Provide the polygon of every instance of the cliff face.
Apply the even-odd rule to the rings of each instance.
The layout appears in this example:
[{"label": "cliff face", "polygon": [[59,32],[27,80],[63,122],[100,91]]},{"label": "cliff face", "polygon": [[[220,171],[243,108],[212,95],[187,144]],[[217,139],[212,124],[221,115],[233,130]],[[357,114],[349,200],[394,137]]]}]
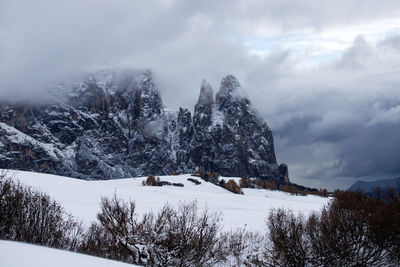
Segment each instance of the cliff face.
[{"label": "cliff face", "polygon": [[197,170],[214,171],[226,176],[243,176],[274,180],[279,183],[288,182],[287,166],[282,165],[278,168],[274,151],[272,132],[252,106],[236,78],[230,75],[224,78],[214,100],[213,90],[207,81],[203,80],[198,102],[195,106],[193,118],[189,110],[180,108],[178,112],[166,112],[150,71],[126,71],[120,72],[101,71],[91,74],[82,81],[74,84],[63,97],[65,101],[42,105],[0,103],[0,168],[16,169],[50,173],[88,179],[107,179],[155,174],[156,175],[169,174],[175,171],[185,173]]}]

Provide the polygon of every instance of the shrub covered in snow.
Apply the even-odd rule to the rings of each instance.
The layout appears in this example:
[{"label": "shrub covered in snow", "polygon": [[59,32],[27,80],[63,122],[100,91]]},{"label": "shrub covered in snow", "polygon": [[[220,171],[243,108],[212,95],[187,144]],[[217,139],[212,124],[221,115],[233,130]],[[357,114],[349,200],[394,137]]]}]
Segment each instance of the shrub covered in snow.
[{"label": "shrub covered in snow", "polygon": [[84,252],[95,255],[132,263],[154,266],[210,266],[225,261],[227,253],[225,243],[225,236],[221,233],[220,216],[216,214],[211,214],[207,211],[199,214],[196,203],[182,204],[176,210],[166,204],[158,213],[148,212],[140,220],[135,213],[135,204],[131,202],[127,203],[115,197],[111,199],[103,198],[101,204],[101,211],[98,215],[98,222],[92,224],[86,238],[86,242],[83,247]]},{"label": "shrub covered in snow", "polygon": [[0,239],[19,241],[47,246],[49,247],[76,250],[79,244],[80,236],[82,229],[78,223],[68,214],[64,210],[58,203],[53,200],[46,194],[15,182],[11,178],[6,178],[5,174],[0,174]]}]

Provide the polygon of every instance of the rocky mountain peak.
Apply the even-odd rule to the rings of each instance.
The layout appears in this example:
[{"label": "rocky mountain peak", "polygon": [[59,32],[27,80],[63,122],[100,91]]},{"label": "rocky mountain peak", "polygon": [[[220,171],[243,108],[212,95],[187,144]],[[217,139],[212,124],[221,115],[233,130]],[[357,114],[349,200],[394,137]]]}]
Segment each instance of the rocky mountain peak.
[{"label": "rocky mountain peak", "polygon": [[208,82],[208,81],[204,79],[201,84],[200,93],[198,101],[194,109],[194,114],[193,119],[195,127],[199,129],[204,129],[208,127],[211,123],[212,111],[212,107],[214,103],[214,95],[213,90],[211,86]]},{"label": "rocky mountain peak", "polygon": [[[251,103],[250,102],[247,97],[247,94],[238,81],[233,75],[228,75],[222,79],[220,87],[218,92],[216,95],[216,102],[220,111],[229,112],[232,116],[232,109],[238,110],[238,105],[245,106]],[[236,116],[241,116],[240,111]]]},{"label": "rocky mountain peak", "polygon": [[220,92],[227,92],[231,93],[232,92],[236,89],[240,87],[240,84],[236,77],[232,75],[228,75],[222,79],[220,88]]},{"label": "rocky mountain peak", "polygon": [[139,86],[138,90],[135,96],[135,101],[137,105],[140,109],[140,117],[152,120],[154,119],[158,119],[164,112],[163,106],[160,94],[158,90],[155,85],[153,77],[151,71],[145,71],[142,76]]},{"label": "rocky mountain peak", "polygon": [[209,104],[214,102],[214,93],[212,88],[208,81],[205,79],[204,78],[201,84],[200,96],[199,97],[198,104]]},{"label": "rocky mountain peak", "polygon": [[224,176],[255,177],[274,180],[278,183],[289,182],[287,165],[278,166],[276,161],[272,133],[263,119],[258,117],[248,98],[238,94],[242,88],[236,78],[230,74],[223,79],[214,103],[213,87],[205,80],[201,83],[200,94],[192,116],[189,110],[180,108],[177,112],[164,111],[161,97],[150,70],[98,71],[75,84],[67,102],[31,106],[6,103],[0,103],[0,168],[36,171],[89,179],[104,179],[150,175],[170,174],[174,171],[187,173],[199,170],[210,172],[217,172]]}]

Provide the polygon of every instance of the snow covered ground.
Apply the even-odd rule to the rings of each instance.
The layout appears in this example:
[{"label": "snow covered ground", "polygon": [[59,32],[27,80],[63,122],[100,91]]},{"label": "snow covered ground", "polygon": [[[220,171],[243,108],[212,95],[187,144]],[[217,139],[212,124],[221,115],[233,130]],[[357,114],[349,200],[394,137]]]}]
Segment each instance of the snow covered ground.
[{"label": "snow covered ground", "polygon": [[[96,216],[100,209],[99,204],[101,196],[112,197],[115,192],[119,198],[135,201],[138,215],[152,210],[157,212],[166,203],[176,206],[180,202],[189,202],[197,199],[199,209],[221,212],[223,219],[223,226],[225,230],[244,227],[248,230],[254,231],[265,232],[265,222],[270,209],[283,207],[305,215],[319,210],[328,203],[329,199],[316,196],[294,196],[282,192],[258,189],[244,189],[244,195],[234,194],[220,187],[204,181],[197,177],[192,177],[188,174],[175,176],[160,176],[160,180],[178,183],[183,183],[184,187],[165,186],[159,187],[143,186],[142,182],[147,177],[132,178],[102,181],[89,181],[53,175],[19,171],[8,171],[7,175],[19,180],[23,184],[29,185],[48,194],[61,204],[67,211],[88,225],[91,221],[95,220]],[[190,177],[201,181],[200,186],[186,180]],[[229,178],[220,177],[228,180]],[[234,179],[238,181],[239,177]]]},{"label": "snow covered ground", "polygon": [[127,264],[119,262],[81,254],[55,249],[18,242],[0,240],[0,266],[9,267],[73,267],[131,267],[136,265]]}]

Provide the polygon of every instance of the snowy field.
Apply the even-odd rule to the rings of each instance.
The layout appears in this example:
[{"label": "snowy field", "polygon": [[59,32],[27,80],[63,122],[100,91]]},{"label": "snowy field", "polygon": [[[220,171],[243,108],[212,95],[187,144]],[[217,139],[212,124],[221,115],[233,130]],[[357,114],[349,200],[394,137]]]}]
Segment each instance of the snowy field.
[{"label": "snowy field", "polygon": [[[260,189],[244,189],[244,195],[234,194],[220,187],[204,181],[199,178],[188,175],[170,176],[160,176],[160,180],[176,183],[183,183],[184,187],[165,186],[159,187],[143,186],[142,182],[146,177],[99,181],[89,181],[53,175],[19,171],[8,171],[8,175],[17,179],[23,184],[31,186],[48,194],[61,204],[66,210],[87,225],[96,218],[96,214],[100,211],[99,203],[102,196],[112,197],[115,192],[119,198],[135,201],[137,214],[140,215],[151,210],[156,212],[167,203],[175,206],[180,202],[189,202],[196,200],[200,209],[206,208],[210,211],[220,212],[223,218],[223,226],[225,230],[245,227],[247,230],[265,232],[266,228],[265,222],[270,209],[282,207],[306,215],[313,211],[318,211],[328,203],[329,199],[316,196],[293,196],[287,193]],[[199,186],[186,180],[191,177],[202,182]],[[227,181],[229,178],[221,177]],[[234,179],[238,181],[239,177]]]},{"label": "snowy field", "polygon": [[112,267],[131,267],[136,265],[129,264],[91,256],[55,249],[18,242],[0,240],[0,266],[5,267]]}]

